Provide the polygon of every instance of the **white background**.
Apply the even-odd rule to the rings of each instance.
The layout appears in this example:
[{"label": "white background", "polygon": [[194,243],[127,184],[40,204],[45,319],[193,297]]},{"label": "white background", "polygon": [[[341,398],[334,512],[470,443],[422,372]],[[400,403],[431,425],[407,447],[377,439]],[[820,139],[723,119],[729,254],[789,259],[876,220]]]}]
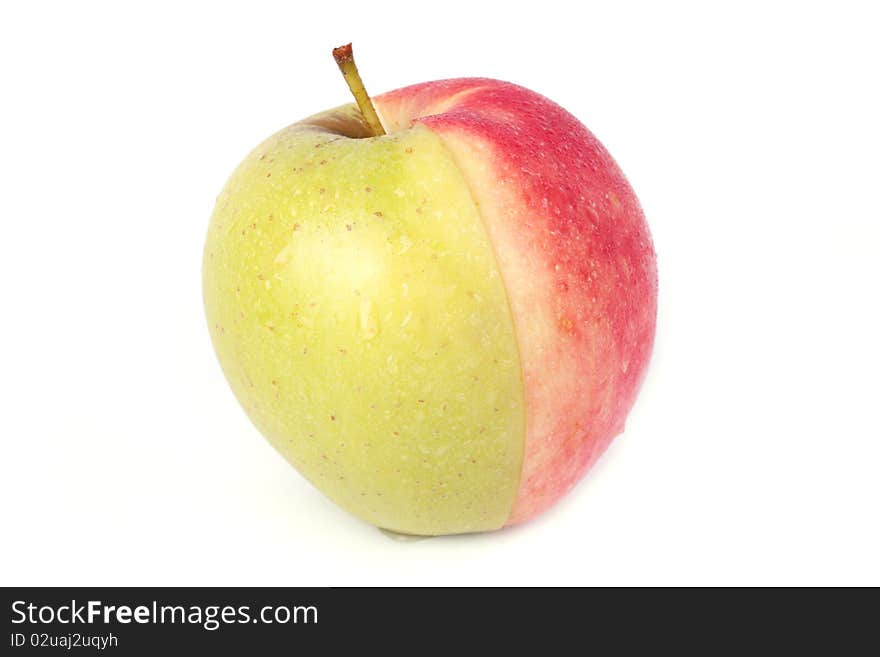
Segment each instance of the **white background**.
[{"label": "white background", "polygon": [[[0,583],[5,585],[682,584],[880,584],[880,430],[878,426],[880,186],[877,18],[870,3],[733,3],[723,11],[712,3],[438,2],[167,3],[4,3],[0,13],[0,401],[0,505]],[[239,409],[215,360],[203,317],[200,286],[202,243],[215,197],[235,165],[258,141],[290,122],[349,100],[329,50],[350,40],[371,93],[430,79],[470,75],[498,77],[528,86],[559,102],[585,122],[617,158],[643,203],[655,239],[660,273],[660,309],[655,357],[628,426],[585,480],[557,507],[526,526],[493,534],[397,542],[335,508],[274,453]]]}]

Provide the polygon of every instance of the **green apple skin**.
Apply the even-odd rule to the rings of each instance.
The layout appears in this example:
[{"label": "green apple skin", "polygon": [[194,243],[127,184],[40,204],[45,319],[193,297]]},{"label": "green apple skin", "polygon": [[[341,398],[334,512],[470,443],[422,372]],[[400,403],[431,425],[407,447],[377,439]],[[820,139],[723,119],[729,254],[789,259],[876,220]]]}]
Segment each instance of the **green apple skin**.
[{"label": "green apple skin", "polygon": [[488,234],[463,174],[444,143],[428,129],[417,125],[379,138],[367,138],[354,106],[346,106],[297,123],[275,134],[250,153],[229,179],[215,206],[204,251],[203,288],[210,333],[222,367],[235,395],[255,425],[299,472],[344,509],[375,525],[401,533],[431,535],[494,530],[504,525],[514,506],[523,465],[526,424],[523,380],[511,309]]}]

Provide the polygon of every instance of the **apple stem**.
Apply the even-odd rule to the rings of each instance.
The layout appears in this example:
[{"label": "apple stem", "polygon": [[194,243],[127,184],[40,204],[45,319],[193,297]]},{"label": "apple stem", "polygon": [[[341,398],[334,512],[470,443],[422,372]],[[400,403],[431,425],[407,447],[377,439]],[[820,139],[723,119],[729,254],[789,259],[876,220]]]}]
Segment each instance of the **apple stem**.
[{"label": "apple stem", "polygon": [[366,122],[371,131],[373,136],[380,136],[386,134],[357,69],[353,56],[351,43],[338,47],[333,50],[333,56],[349,87]]}]

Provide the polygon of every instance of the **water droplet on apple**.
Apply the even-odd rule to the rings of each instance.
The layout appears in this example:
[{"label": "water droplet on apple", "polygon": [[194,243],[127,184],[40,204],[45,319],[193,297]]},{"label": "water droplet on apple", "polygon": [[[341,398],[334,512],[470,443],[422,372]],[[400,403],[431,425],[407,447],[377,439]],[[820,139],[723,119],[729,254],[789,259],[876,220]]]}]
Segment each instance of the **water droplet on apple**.
[{"label": "water droplet on apple", "polygon": [[369,340],[373,338],[378,334],[379,326],[377,313],[375,312],[374,305],[370,299],[362,297],[360,301],[359,314],[359,321],[360,337],[364,340]]}]

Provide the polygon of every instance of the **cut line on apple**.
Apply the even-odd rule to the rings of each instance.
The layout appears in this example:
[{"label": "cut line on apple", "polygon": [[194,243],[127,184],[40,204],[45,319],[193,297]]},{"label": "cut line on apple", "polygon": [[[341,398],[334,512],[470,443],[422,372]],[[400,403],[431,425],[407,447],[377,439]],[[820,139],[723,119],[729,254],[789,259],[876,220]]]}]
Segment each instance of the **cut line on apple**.
[{"label": "cut line on apple", "polygon": [[425,536],[489,531],[525,522],[547,509],[576,484],[623,427],[648,365],[654,338],[657,304],[656,260],[648,227],[636,196],[615,161],[587,128],[557,104],[521,86],[485,78],[450,79],[413,85],[371,98],[364,88],[348,44],[333,51],[356,102],[308,117],[274,134],[254,149],[232,174],[218,198],[209,226],[203,261],[204,302],[212,342],[233,392],[260,433],[307,479],[341,507],[377,527],[404,534]]}]

